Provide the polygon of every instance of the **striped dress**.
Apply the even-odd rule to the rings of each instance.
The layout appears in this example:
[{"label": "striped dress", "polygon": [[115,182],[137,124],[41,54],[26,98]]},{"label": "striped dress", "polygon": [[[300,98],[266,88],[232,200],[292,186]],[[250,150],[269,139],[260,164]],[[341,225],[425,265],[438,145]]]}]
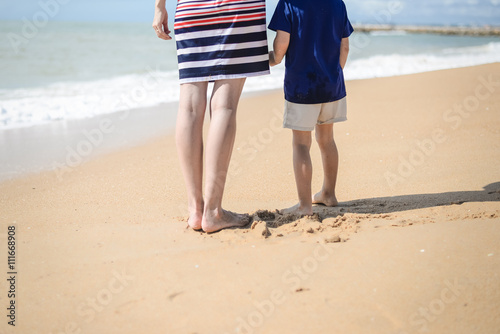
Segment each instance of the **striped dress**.
[{"label": "striped dress", "polygon": [[269,62],[266,28],[266,19],[265,0],[178,0],[174,26],[178,58],[180,83],[207,81],[240,78],[269,74]]}]

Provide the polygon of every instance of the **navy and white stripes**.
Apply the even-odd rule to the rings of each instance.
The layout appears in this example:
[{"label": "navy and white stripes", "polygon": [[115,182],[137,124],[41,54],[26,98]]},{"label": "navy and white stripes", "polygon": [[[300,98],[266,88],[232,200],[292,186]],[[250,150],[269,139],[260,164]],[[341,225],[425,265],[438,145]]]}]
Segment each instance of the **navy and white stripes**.
[{"label": "navy and white stripes", "polygon": [[183,83],[238,78],[268,74],[269,73],[265,7],[265,0],[178,0],[174,28],[176,37],[180,82]]}]

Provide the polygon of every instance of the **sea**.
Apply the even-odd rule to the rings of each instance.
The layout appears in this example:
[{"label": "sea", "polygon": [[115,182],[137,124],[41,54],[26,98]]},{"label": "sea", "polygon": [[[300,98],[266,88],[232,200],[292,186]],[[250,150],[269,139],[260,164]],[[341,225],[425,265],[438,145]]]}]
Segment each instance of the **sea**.
[{"label": "sea", "polygon": [[[22,21],[0,21],[0,131],[18,128],[34,127],[51,122],[90,118],[125,110],[137,110],[179,100],[179,90],[175,42],[158,39],[149,23],[90,23],[52,22],[43,27],[30,29]],[[490,63],[500,62],[500,37],[449,36],[426,34],[411,34],[398,30],[385,32],[354,33],[351,38],[351,50],[344,77],[348,80],[393,76]],[[244,92],[247,93],[282,88],[284,69],[281,65],[272,69],[272,75],[248,79]],[[275,34],[269,32],[270,44]]]}]

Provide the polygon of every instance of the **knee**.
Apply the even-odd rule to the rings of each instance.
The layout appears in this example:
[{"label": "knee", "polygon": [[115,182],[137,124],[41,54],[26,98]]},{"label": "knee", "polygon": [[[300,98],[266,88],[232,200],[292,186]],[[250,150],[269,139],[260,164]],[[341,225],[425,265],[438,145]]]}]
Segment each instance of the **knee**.
[{"label": "knee", "polygon": [[210,110],[211,110],[212,115],[222,115],[232,117],[230,116],[235,116],[236,112],[236,109],[226,105],[214,105],[216,106],[211,106]]},{"label": "knee", "polygon": [[235,116],[237,109],[237,103],[236,103],[229,98],[230,97],[213,97],[210,101],[209,107],[212,115],[222,115],[220,116],[228,117]]},{"label": "knee", "polygon": [[334,140],[332,136],[324,135],[320,135],[316,134],[316,140],[320,149],[326,149],[334,145]]},{"label": "knee", "polygon": [[293,148],[293,156],[294,164],[297,162],[303,163],[308,161],[310,164],[310,145],[301,144],[297,143],[294,143]]},{"label": "knee", "polygon": [[204,118],[205,111],[204,106],[198,105],[200,106],[196,106],[192,105],[191,106],[181,105],[178,110],[178,118],[182,121],[189,122],[187,123],[192,123],[203,122]]},{"label": "knee", "polygon": [[212,104],[210,107],[210,115],[211,119],[223,119],[233,121],[235,121],[236,117],[237,109],[230,106],[226,104],[222,103],[223,104]]},{"label": "knee", "polygon": [[305,143],[294,143],[293,146],[295,151],[304,152],[309,152],[310,150],[311,145],[309,145]]},{"label": "knee", "polygon": [[294,136],[293,142],[293,146],[295,150],[304,151],[309,151],[311,146],[311,140],[312,142],[310,135],[309,136],[303,135],[299,136]]}]

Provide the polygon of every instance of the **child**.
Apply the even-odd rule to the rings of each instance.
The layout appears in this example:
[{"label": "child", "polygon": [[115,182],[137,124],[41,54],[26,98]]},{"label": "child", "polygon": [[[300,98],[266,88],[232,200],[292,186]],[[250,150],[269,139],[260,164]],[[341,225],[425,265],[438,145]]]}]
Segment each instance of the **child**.
[{"label": "child", "polygon": [[[353,29],[348,19],[345,5],[342,0],[280,0],[268,28],[277,32],[274,42],[274,51],[270,51],[270,65],[274,66],[280,63],[286,54],[286,69],[284,86],[285,100],[284,127],[293,129],[293,162],[299,201],[297,205],[286,212],[304,215],[312,215],[312,203],[333,206],[338,205],[335,190],[338,168],[338,152],[333,136],[333,123],[346,121],[346,94],[343,73],[349,50],[349,37]],[[324,175],[323,188],[313,198],[311,195],[312,165],[310,156],[311,132],[314,128],[316,137],[322,156]]]}]

